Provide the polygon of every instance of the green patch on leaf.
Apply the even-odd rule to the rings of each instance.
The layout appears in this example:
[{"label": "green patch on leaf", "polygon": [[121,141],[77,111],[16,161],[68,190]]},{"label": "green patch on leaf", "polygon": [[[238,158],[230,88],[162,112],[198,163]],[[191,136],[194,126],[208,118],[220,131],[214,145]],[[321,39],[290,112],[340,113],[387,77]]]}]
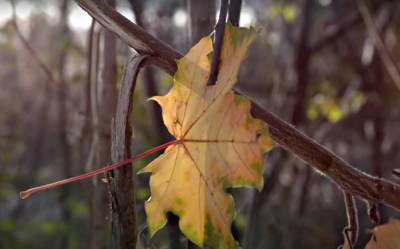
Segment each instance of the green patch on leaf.
[{"label": "green patch on leaf", "polygon": [[189,225],[185,225],[182,227],[181,228],[182,231],[191,241],[200,246],[202,245],[202,242],[200,238],[199,239],[199,235],[196,230],[189,224]]}]

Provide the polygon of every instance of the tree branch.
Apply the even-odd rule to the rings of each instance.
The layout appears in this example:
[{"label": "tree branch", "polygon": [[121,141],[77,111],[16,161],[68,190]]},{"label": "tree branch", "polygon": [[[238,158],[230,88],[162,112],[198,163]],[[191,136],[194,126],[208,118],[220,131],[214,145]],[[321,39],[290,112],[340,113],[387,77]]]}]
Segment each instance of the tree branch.
[{"label": "tree branch", "polygon": [[[112,220],[113,248],[123,249],[124,248],[135,248],[137,235],[136,222],[136,207],[135,196],[134,175],[132,167],[123,167],[108,174],[109,183],[109,188],[111,195]],[[112,161],[117,162],[126,159],[130,157],[130,147],[132,135],[132,129],[130,116],[132,109],[132,98],[136,83],[136,79],[143,61],[148,56],[144,55],[136,55],[127,62],[121,89],[119,94],[113,132],[112,143]]]},{"label": "tree branch", "polygon": [[220,56],[222,48],[222,43],[223,43],[226,20],[228,8],[228,0],[222,0],[221,3],[219,14],[219,18],[216,26],[215,31],[213,46],[214,51],[213,51],[211,64],[211,68],[209,78],[207,84],[208,85],[213,85],[216,83],[218,76],[219,68]]},{"label": "tree branch", "polygon": [[138,53],[152,55],[159,58],[156,60],[151,60],[152,63],[157,65],[172,74],[176,71],[176,67],[175,60],[179,59],[181,55],[168,45],[156,39],[150,34],[148,33],[139,26],[133,23],[113,9],[106,5],[103,1],[83,0],[74,0],[77,4],[89,14],[97,21],[107,29],[111,31],[131,47],[135,49]]},{"label": "tree branch", "polygon": [[263,109],[253,102],[251,111],[254,117],[258,118],[266,122],[269,127],[270,134],[273,140],[280,145],[295,154],[310,165],[316,170],[333,181],[350,194],[356,196],[375,202],[382,203],[400,210],[400,186],[387,180],[371,176],[353,167],[347,162],[337,156],[326,148],[293,127],[273,114]]},{"label": "tree branch", "polygon": [[234,26],[238,27],[239,25],[240,19],[240,15],[242,3],[242,0],[230,0],[229,7],[229,11],[228,19],[230,23]]},{"label": "tree branch", "polygon": [[[27,39],[25,38],[20,29],[16,18],[16,14],[13,14],[11,22],[11,25],[16,33],[17,37],[20,41],[22,46],[26,49],[31,57],[35,63],[44,73],[46,77],[51,84],[49,86],[46,82],[46,88],[50,88],[55,93],[66,98],[66,99],[75,109],[80,110],[76,103],[73,99],[69,98],[67,93],[58,87],[60,83],[60,79],[55,76],[48,65],[43,61]],[[13,13],[15,13],[15,7],[16,6],[12,5]]]},{"label": "tree branch", "polygon": [[345,203],[347,219],[347,226],[344,228],[343,233],[345,240],[344,239],[344,244],[342,248],[354,248],[358,238],[359,229],[358,216],[358,212],[356,204],[353,196],[344,191],[343,192]]},{"label": "tree branch", "polygon": [[[384,204],[400,210],[400,186],[392,182],[369,175],[353,167],[347,162],[337,156],[326,148],[304,134],[289,124],[268,111],[263,109],[252,101],[252,107],[251,112],[254,117],[262,120],[268,125],[271,137],[278,144],[295,154],[319,172],[338,184],[340,188],[352,195],[368,200]],[[159,47],[168,48],[169,52],[163,54],[174,54],[176,57],[160,58],[169,63],[174,63],[174,65],[170,65],[166,68],[176,68],[175,59],[182,56],[175,50],[165,45],[160,41],[149,34],[143,36],[143,31],[141,28],[137,35],[133,29],[123,35],[130,36],[129,40],[141,40],[141,43],[153,44],[153,47]],[[112,12],[106,5],[101,8],[91,8],[90,12],[93,17],[108,28],[114,27],[106,24],[105,20],[121,19],[120,15],[116,12]],[[74,0],[84,6],[98,6],[103,4],[99,3],[94,4],[89,0]],[[129,29],[120,27],[116,30],[111,30],[116,33],[122,30]],[[129,22],[129,26],[137,26],[134,24]],[[172,75],[175,71],[167,71]],[[142,37],[146,37],[145,41]]]}]

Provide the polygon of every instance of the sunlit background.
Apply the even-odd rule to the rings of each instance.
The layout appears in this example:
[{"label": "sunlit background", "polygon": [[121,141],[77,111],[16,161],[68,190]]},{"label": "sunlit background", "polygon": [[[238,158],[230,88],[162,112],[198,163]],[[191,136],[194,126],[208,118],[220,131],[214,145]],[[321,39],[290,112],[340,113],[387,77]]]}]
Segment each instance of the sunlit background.
[{"label": "sunlit background", "polygon": [[[72,1],[67,1],[66,19],[62,22],[61,0],[15,0],[16,27],[13,23],[13,9],[10,1],[0,0],[0,249],[73,248],[94,248],[95,242],[110,248],[110,234],[97,232],[93,220],[98,210],[103,209],[101,222],[97,225],[103,229],[109,228],[109,201],[103,176],[36,194],[23,202],[19,197],[19,192],[29,187],[43,184],[105,166],[109,162],[98,159],[102,153],[109,155],[109,148],[93,138],[110,135],[109,124],[95,123],[91,100],[97,103],[97,119],[102,120],[113,113],[112,98],[108,98],[103,72],[107,66],[107,52],[104,48],[105,32],[100,25],[93,25],[92,18]],[[393,180],[391,170],[400,164],[400,91],[381,59],[355,1],[337,0],[245,0],[241,8],[240,26],[256,28],[258,35],[242,67],[238,81],[239,89],[261,105],[297,127],[363,171]],[[266,156],[265,175],[265,190],[259,193],[250,189],[231,190],[235,197],[237,213],[232,229],[235,237],[245,249],[277,248],[282,249],[303,248],[312,249],[335,248],[343,242],[342,230],[346,223],[342,193],[333,183],[281,148],[276,148]],[[190,49],[189,18],[187,0],[117,0],[117,11],[161,40],[183,53]],[[133,126],[132,153],[136,154],[158,145],[169,137],[159,119],[159,109],[146,100],[153,95],[164,94],[171,86],[172,78],[157,68],[144,69],[139,76],[133,102]],[[387,49],[396,64],[400,59],[399,47],[400,27],[400,1],[366,1]],[[149,198],[148,176],[136,176],[139,241],[138,249],[150,243],[151,248],[172,248],[167,228],[160,232],[150,241],[147,235],[143,202]],[[125,63],[134,52],[117,38],[116,49],[116,75],[113,87],[119,88]],[[359,200],[360,240],[356,248],[363,248],[369,237],[367,230],[373,226],[367,215],[365,203]],[[98,46],[95,73],[89,67],[91,59],[89,51],[94,43]],[[400,216],[391,209],[380,206],[382,222],[391,217]],[[134,163],[134,170],[140,169],[156,156],[152,156]],[[136,2],[141,8],[139,16],[135,15],[130,2]],[[93,198],[99,191],[103,198],[94,202]],[[100,236],[103,242],[96,242],[96,236]],[[182,245],[186,243],[185,237],[181,236]],[[209,15],[218,17],[218,11]],[[93,91],[93,84],[99,86]]]}]

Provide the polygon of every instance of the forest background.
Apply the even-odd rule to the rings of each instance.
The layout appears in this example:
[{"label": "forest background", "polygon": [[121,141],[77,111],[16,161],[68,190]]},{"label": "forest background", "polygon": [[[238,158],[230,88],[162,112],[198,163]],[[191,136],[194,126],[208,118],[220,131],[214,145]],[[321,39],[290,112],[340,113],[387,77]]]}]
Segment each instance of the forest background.
[{"label": "forest background", "polygon": [[[70,0],[46,1],[15,1],[15,17],[10,1],[0,0],[0,248],[106,248],[111,241],[109,230],[109,203],[106,184],[101,179],[105,176],[38,194],[25,201],[20,201],[18,193],[28,187],[75,175],[110,164],[111,120],[115,112],[116,99],[126,61],[135,52],[113,35],[94,23],[89,15]],[[400,77],[396,76],[400,42],[400,3],[396,1],[366,1],[367,13],[362,11],[356,1],[306,0],[302,1],[262,0],[246,0],[241,7],[240,26],[253,26],[260,32],[240,70],[239,89],[258,103],[292,124],[358,168],[373,175],[392,179],[392,170],[400,165]],[[249,189],[233,190],[237,212],[233,228],[235,238],[247,248],[334,248],[343,242],[342,230],[347,221],[342,192],[333,184],[294,156],[280,148],[276,148],[266,156],[264,188],[260,193]],[[123,0],[113,3],[119,12],[183,54],[202,36],[210,34],[217,15],[218,6],[212,0],[202,1],[202,5],[190,0],[151,1]],[[161,144],[170,139],[161,119],[159,106],[145,100],[151,96],[164,94],[171,86],[172,78],[161,70],[149,67],[140,72],[134,97],[132,155]],[[178,248],[172,243],[185,244],[185,238],[176,234],[176,217],[171,217],[167,228],[148,241],[143,203],[149,196],[148,177],[139,175],[136,179],[137,189],[138,230],[142,245],[149,243],[156,248]],[[367,230],[373,226],[368,217],[365,203],[358,202],[360,216],[360,249],[369,238]],[[400,215],[391,209],[380,205],[381,222]],[[140,169],[155,157],[153,156],[134,163],[134,170]]]}]

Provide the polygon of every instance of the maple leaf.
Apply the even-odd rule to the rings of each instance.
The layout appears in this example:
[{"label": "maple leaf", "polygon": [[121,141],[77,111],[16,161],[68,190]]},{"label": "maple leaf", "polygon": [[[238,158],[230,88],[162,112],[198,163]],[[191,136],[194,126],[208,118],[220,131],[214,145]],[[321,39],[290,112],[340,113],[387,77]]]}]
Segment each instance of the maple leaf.
[{"label": "maple leaf", "polygon": [[177,62],[178,70],[174,78],[174,84],[168,94],[151,98],[161,104],[164,122],[170,133],[177,138],[178,143],[168,147],[164,153],[140,171],[152,173],[150,180],[151,196],[145,205],[151,236],[167,223],[166,212],[170,211],[180,217],[179,226],[182,232],[193,242],[201,247],[206,245],[215,248],[237,248],[237,243],[231,235],[231,225],[234,214],[233,198],[223,190],[232,187],[249,186],[261,189],[263,185],[263,153],[273,147],[267,131],[259,120],[252,118],[250,114],[250,103],[245,97],[236,95],[231,90],[236,81],[239,67],[255,35],[254,29],[237,28],[227,23],[221,55],[218,79],[215,85],[207,85],[211,65],[212,41],[210,37],[204,38],[188,52],[188,54]]},{"label": "maple leaf", "polygon": [[366,247],[366,249],[399,249],[400,247],[400,220],[394,219],[390,219],[388,223],[383,225],[378,226],[373,229],[373,235]]}]

